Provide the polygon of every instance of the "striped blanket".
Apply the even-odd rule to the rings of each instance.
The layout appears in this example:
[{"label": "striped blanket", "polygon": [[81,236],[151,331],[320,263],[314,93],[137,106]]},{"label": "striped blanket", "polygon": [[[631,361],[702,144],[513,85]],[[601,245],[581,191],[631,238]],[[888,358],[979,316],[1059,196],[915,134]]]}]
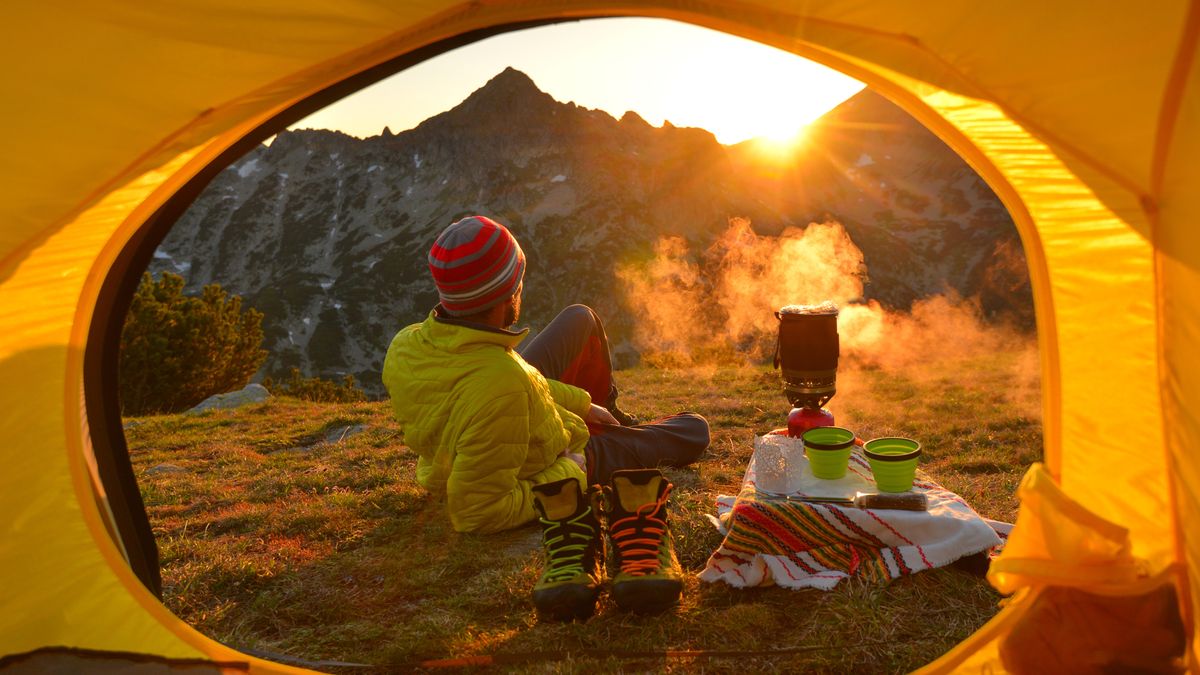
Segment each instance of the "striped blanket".
[{"label": "striped blanket", "polygon": [[[710,518],[726,538],[710,558],[699,579],[710,582],[723,581],[737,588],[776,584],[785,587],[831,590],[843,579],[853,576],[880,583],[925,570],[947,565],[961,558],[1000,547],[1011,525],[982,519],[965,501],[919,472],[913,488],[925,494],[930,508],[924,512],[856,508],[827,503],[795,501],[757,490],[753,459],[737,497],[721,495],[717,500],[718,518]],[[847,479],[873,484],[869,465],[858,449],[851,455]]]}]

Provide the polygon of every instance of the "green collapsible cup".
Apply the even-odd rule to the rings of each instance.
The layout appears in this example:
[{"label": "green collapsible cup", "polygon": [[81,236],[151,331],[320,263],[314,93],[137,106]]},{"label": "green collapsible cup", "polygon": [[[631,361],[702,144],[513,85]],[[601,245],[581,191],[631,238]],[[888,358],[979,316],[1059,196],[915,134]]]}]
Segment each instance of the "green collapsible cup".
[{"label": "green collapsible cup", "polygon": [[911,490],[921,449],[919,442],[911,439],[896,437],[886,437],[868,440],[864,446],[864,452],[868,460],[878,488],[881,492],[899,493]]},{"label": "green collapsible cup", "polygon": [[846,473],[849,459],[856,435],[848,429],[837,427],[817,427],[803,432],[802,438],[812,474],[817,478],[832,480],[842,478]]}]

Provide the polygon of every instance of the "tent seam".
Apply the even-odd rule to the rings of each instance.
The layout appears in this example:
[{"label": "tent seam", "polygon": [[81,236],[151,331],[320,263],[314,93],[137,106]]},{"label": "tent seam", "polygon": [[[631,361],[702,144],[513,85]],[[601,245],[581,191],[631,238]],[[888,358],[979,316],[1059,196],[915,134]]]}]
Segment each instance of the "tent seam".
[{"label": "tent seam", "polygon": [[[1167,484],[1167,497],[1174,536],[1175,561],[1187,561],[1186,536],[1180,516],[1178,488],[1176,484],[1175,457],[1168,440],[1170,436],[1165,396],[1169,383],[1169,373],[1166,364],[1165,322],[1166,318],[1165,291],[1163,284],[1163,255],[1160,243],[1161,230],[1160,226],[1161,214],[1157,208],[1161,195],[1170,145],[1182,105],[1184,93],[1200,37],[1200,0],[1191,0],[1177,52],[1168,79],[1160,111],[1151,168],[1151,191],[1154,208],[1148,219],[1150,239],[1154,251],[1153,277],[1155,292],[1158,392],[1165,464],[1169,468]],[[1191,585],[1187,565],[1178,564],[1178,607],[1189,635],[1194,636],[1196,629]],[[1194,647],[1187,652],[1195,657]]]},{"label": "tent seam", "polygon": [[1200,39],[1200,0],[1191,0],[1179,47],[1172,65],[1160,110],[1151,169],[1151,196],[1156,202],[1160,198],[1168,152],[1182,104],[1183,95],[1194,61],[1197,44]]}]

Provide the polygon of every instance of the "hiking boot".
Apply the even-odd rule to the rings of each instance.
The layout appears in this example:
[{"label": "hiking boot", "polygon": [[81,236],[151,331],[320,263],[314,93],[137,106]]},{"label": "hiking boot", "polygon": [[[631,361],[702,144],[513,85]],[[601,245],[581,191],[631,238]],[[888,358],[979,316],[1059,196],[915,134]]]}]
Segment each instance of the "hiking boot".
[{"label": "hiking boot", "polygon": [[672,486],[658,469],[619,470],[613,473],[610,486],[605,488],[607,529],[612,548],[615,572],[612,585],[612,597],[621,609],[642,613],[657,613],[667,610],[678,602],[683,586],[681,567],[676,556],[667,512],[668,498]]},{"label": "hiking boot", "polygon": [[616,403],[617,397],[615,386],[603,407],[608,410],[621,426],[629,427],[634,426],[640,423],[640,418],[636,415],[628,413],[620,409]]},{"label": "hiking boot", "polygon": [[628,413],[627,413],[614,405],[608,410],[618,422],[622,426],[628,427],[635,426],[640,423],[638,416]]},{"label": "hiking boot", "polygon": [[540,616],[560,621],[583,620],[593,615],[600,587],[601,569],[604,553],[601,530],[595,507],[583,497],[577,479],[568,478],[557,481],[533,486],[534,507],[540,518],[545,559],[544,573],[534,587],[532,597]]}]

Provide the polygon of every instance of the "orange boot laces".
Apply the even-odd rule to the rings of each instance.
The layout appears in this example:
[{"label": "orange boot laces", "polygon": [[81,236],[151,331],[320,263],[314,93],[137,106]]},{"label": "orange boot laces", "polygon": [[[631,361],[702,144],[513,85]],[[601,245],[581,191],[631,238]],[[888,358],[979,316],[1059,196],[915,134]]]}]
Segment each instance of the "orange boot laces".
[{"label": "orange boot laces", "polygon": [[667,487],[657,501],[639,506],[635,514],[621,519],[610,525],[610,537],[619,555],[621,571],[632,576],[643,576],[655,573],[660,565],[659,555],[661,543],[667,526],[662,514],[672,487],[668,482]]}]

